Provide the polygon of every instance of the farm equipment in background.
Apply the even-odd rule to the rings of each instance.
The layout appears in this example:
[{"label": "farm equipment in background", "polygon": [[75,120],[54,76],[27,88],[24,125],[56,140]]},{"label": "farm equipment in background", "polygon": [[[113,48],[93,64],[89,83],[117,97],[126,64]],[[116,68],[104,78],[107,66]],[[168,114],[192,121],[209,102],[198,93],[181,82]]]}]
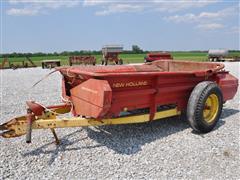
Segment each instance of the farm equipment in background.
[{"label": "farm equipment in background", "polygon": [[226,49],[210,49],[208,52],[208,60],[214,62],[214,61],[218,62],[231,61],[240,61],[240,56],[229,56],[229,51]]},{"label": "farm equipment in background", "polygon": [[[224,70],[224,65],[219,63],[178,61],[168,60],[161,60],[142,65],[90,66],[58,67],[54,72],[59,71],[62,75],[62,97],[64,104],[60,105],[46,107],[36,102],[32,101],[27,102],[28,109],[26,115],[14,118],[0,126],[1,131],[0,135],[5,138],[11,138],[26,135],[26,142],[31,143],[32,129],[51,129],[57,143],[59,143],[55,128],[95,126],[121,124],[138,123],[148,122],[169,117],[177,116],[186,111],[186,117],[191,127],[197,132],[206,133],[212,130],[218,121],[221,115],[223,103],[233,98],[237,92],[238,84],[238,79],[233,76],[227,71]],[[72,112],[74,117],[70,118],[63,117],[62,114]]]},{"label": "farm equipment in background", "polygon": [[166,52],[151,52],[147,54],[144,59],[145,63],[159,60],[164,60],[173,59],[172,55],[170,53]]},{"label": "farm equipment in background", "polygon": [[61,61],[57,59],[54,59],[50,60],[44,60],[41,62],[42,66],[42,69],[48,68],[51,69],[55,67],[57,67],[61,66]]},{"label": "farm equipment in background", "polygon": [[102,65],[107,65],[110,63],[108,62],[113,62],[115,64],[121,65],[123,64],[123,60],[118,57],[118,56],[123,50],[123,46],[119,45],[107,45],[102,48],[102,56],[103,54],[101,62]]},{"label": "farm equipment in background", "polygon": [[10,61],[6,56],[3,60],[1,66],[0,64],[0,69],[10,69],[25,68],[37,67],[34,63],[30,58],[31,57],[26,57],[26,58],[25,62],[24,60],[15,62],[16,61]]},{"label": "farm equipment in background", "polygon": [[4,68],[6,63],[8,62],[9,63],[7,58],[4,58],[1,64],[0,65],[0,69],[3,69]]},{"label": "farm equipment in background", "polygon": [[80,64],[89,65],[96,65],[96,58],[94,56],[88,55],[84,55],[86,56],[70,56],[69,59],[69,64],[70,66],[75,65],[82,65]]}]

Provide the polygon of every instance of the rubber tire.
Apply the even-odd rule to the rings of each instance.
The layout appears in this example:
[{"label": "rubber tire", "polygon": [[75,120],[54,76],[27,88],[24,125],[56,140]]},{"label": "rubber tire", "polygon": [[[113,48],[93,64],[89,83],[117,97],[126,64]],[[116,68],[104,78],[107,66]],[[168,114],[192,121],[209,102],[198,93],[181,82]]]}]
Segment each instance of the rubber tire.
[{"label": "rubber tire", "polygon": [[101,60],[101,65],[104,65],[105,61],[104,63],[104,59]]},{"label": "rubber tire", "polygon": [[[187,110],[187,119],[191,127],[196,131],[200,133],[207,133],[211,131],[215,126],[217,123],[221,115],[223,104],[223,98],[221,90],[216,83],[215,83],[211,81],[205,81],[196,85],[192,92],[188,101]],[[210,94],[215,94],[218,98],[219,105],[217,114],[215,118],[211,124],[208,123],[204,121],[203,114],[205,103],[209,95],[212,95]]]},{"label": "rubber tire", "polygon": [[123,60],[121,58],[119,61],[119,65],[122,65],[123,64]]}]

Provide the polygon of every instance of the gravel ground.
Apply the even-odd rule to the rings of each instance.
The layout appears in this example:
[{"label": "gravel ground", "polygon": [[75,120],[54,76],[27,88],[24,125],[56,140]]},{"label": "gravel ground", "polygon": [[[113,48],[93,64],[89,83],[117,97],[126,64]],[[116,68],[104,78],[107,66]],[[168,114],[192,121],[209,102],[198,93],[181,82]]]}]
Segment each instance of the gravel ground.
[{"label": "gravel ground", "polygon": [[[0,138],[0,179],[115,179],[163,179],[167,178],[188,179],[240,179],[239,134],[240,121],[239,120],[239,90],[238,95],[232,100],[226,103],[220,121],[214,131],[207,134],[201,135],[195,134],[186,122],[175,118],[158,121],[148,124],[108,126],[97,128],[81,128],[57,129],[58,136],[61,138],[61,146],[56,146],[50,130],[38,130],[33,132],[32,144],[25,144],[25,137],[21,137],[13,139],[6,139]],[[44,81],[39,84],[36,88],[30,89],[31,85],[50,71],[37,68],[29,68],[31,69],[7,70],[0,71],[2,80],[1,87],[2,100],[1,101],[1,112],[0,123],[13,116],[25,113],[25,100],[33,99],[46,105],[60,102],[60,77],[58,73],[54,74]],[[237,76],[239,68],[239,63],[235,63],[231,64],[227,63],[227,69],[231,71]]]}]

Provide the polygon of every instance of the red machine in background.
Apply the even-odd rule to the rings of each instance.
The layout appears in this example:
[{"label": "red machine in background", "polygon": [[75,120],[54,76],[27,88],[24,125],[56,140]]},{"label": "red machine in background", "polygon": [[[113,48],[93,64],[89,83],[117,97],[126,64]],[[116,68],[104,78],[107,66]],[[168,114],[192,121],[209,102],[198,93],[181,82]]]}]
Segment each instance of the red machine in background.
[{"label": "red machine in background", "polygon": [[81,56],[70,56],[69,59],[69,64],[70,66],[75,65],[81,65],[79,64],[88,65],[95,65],[96,63],[96,58],[94,56],[88,55],[85,55]]},{"label": "red machine in background", "polygon": [[110,63],[108,62],[113,62],[115,64],[121,65],[123,64],[123,60],[117,56],[119,56],[119,55],[123,50],[123,46],[119,45],[107,45],[102,48],[102,56],[103,54],[101,62],[102,65],[107,65]]},{"label": "red machine in background", "polygon": [[145,59],[145,62],[150,62],[158,60],[162,60],[173,59],[172,55],[170,53],[166,52],[151,52],[147,54],[144,59]]}]

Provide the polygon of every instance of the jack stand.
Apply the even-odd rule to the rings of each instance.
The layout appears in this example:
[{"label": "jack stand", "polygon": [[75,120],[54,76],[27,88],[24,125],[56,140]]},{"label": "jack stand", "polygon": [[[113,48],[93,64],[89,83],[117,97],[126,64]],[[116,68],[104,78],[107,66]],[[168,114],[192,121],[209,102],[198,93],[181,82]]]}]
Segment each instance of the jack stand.
[{"label": "jack stand", "polygon": [[35,119],[35,115],[33,114],[31,109],[27,109],[27,114],[26,118],[27,122],[26,133],[26,143],[31,143],[32,133],[32,124]]},{"label": "jack stand", "polygon": [[57,136],[56,132],[54,128],[50,128],[51,132],[52,132],[55,139],[55,144],[58,145],[60,144],[60,141]]}]

